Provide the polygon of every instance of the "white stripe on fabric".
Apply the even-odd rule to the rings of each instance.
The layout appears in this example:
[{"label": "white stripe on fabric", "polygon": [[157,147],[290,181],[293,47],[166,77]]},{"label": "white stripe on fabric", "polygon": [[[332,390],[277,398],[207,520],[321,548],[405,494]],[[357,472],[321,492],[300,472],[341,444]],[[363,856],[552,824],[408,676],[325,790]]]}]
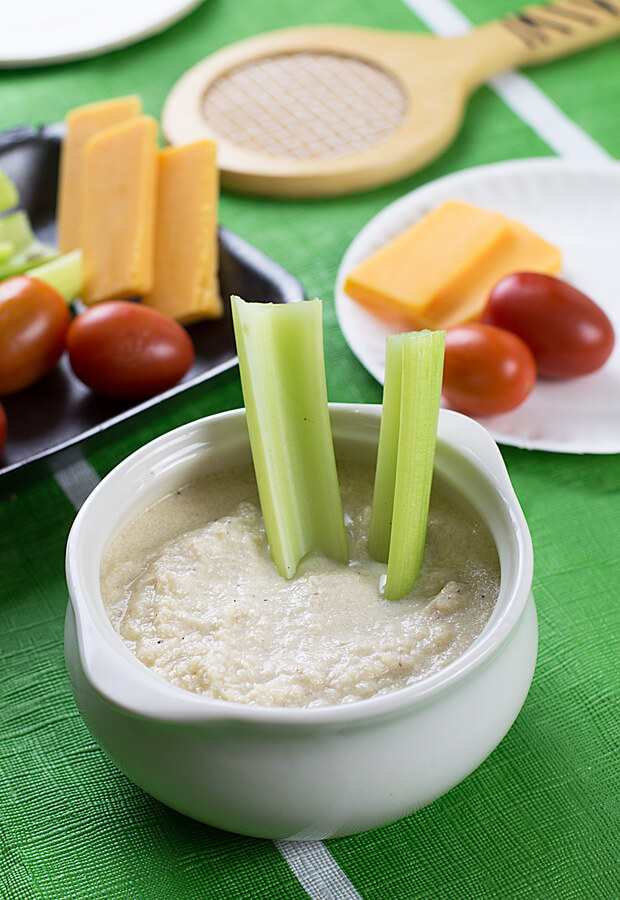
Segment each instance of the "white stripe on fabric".
[{"label": "white stripe on fabric", "polygon": [[56,469],[53,473],[55,479],[67,497],[77,510],[79,509],[88,496],[100,481],[99,476],[91,465],[82,455],[72,457],[70,462],[61,467]]},{"label": "white stripe on fabric", "polygon": [[[573,121],[541,90],[528,77],[516,72],[507,72],[492,79],[488,84],[514,112],[557,154],[577,161],[608,161],[613,157]],[[469,32],[473,27],[471,21],[449,0],[402,0],[433,32],[442,37],[454,37]]]},{"label": "white stripe on fabric", "polygon": [[[354,888],[322,842],[318,841],[303,842],[278,840],[274,842],[303,888],[311,900],[361,900],[360,896]],[[54,477],[65,494],[76,509],[80,507],[100,480],[95,470],[83,456],[79,456],[54,472]]]},{"label": "white stripe on fabric", "polygon": [[321,841],[289,841],[275,840],[275,845],[281,853],[301,885],[312,900],[361,900],[360,896],[325,846]]}]

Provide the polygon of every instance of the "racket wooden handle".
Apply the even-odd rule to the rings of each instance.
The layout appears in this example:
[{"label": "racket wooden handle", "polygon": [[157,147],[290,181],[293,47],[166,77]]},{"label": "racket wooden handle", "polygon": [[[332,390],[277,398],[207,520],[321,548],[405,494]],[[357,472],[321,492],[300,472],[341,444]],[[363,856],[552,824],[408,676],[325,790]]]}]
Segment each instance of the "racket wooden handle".
[{"label": "racket wooden handle", "polygon": [[472,73],[477,81],[482,81],[508,68],[529,66],[555,59],[620,36],[620,0],[558,0],[544,4],[526,7],[519,12],[475,29],[472,33],[462,38],[463,45],[472,55]]}]

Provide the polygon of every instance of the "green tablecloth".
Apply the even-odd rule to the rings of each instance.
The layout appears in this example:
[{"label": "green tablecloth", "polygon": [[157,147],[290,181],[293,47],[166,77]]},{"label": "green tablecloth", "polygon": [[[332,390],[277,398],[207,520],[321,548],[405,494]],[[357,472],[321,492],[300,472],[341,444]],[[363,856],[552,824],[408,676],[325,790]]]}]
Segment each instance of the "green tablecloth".
[{"label": "green tablecloth", "polygon": [[[620,509],[620,461],[617,456],[579,457],[503,448],[504,456],[531,528],[536,553],[535,590],[540,624],[539,659],[531,692],[511,732],[480,768],[443,798],[401,822],[355,837],[333,840],[284,855],[277,844],[227,834],[183,818],[146,795],[117,772],[94,743],[74,707],[63,663],[63,624],[67,597],[62,552],[75,510],[53,477],[40,479],[3,502],[0,511],[0,645],[2,693],[0,711],[0,895],[5,898],[295,898],[299,897],[428,898],[618,898],[618,608]],[[549,155],[553,150],[487,87],[474,97],[462,132],[450,151],[420,174],[368,194],[318,202],[281,202],[223,195],[220,220],[299,276],[309,295],[325,299],[328,388],[331,400],[379,402],[381,390],[350,353],[338,328],[333,308],[333,285],[338,264],[351,239],[374,213],[415,186],[456,169],[513,157]],[[399,0],[315,0],[310,6],[290,0],[210,0],[166,33],[96,60],[0,74],[0,128],[61,119],[71,106],[132,91],[142,94],[148,111],[158,116],[168,89],[186,68],[220,46],[253,33],[285,25],[333,21],[419,31],[426,26]],[[530,72],[536,85],[611,156],[620,157],[620,56],[617,42]],[[158,434],[198,416],[242,405],[238,373],[235,369],[174,404],[155,423],[138,421],[128,434],[110,433],[105,448],[86,452],[95,471],[102,476],[131,451]],[[460,11],[477,23],[515,8],[511,0],[456,0]],[[436,7],[436,0],[415,0],[418,9]]]}]

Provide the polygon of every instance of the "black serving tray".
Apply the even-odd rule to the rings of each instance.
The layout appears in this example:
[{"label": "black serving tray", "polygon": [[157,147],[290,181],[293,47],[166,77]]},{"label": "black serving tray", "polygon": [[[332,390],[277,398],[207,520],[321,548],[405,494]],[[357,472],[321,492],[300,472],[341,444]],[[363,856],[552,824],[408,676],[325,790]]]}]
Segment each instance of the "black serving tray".
[{"label": "black serving tray", "polygon": [[[46,460],[141,414],[236,365],[237,361],[229,300],[232,293],[254,301],[287,303],[306,300],[302,285],[296,278],[244,240],[227,229],[219,228],[220,269],[219,274],[221,294],[225,301],[226,314],[221,320],[200,322],[188,327],[196,352],[196,362],[181,382],[171,389],[145,401],[136,402],[108,400],[96,396],[73,375],[65,354],[52,373],[31,387],[18,393],[0,398],[5,408],[9,424],[9,434],[0,462],[0,476],[13,473],[36,462]],[[20,207],[26,210],[39,237],[50,244],[55,242],[55,221],[59,155],[64,132],[62,123],[36,129],[28,127],[18,128],[0,134],[0,166],[15,182],[20,192]]]}]

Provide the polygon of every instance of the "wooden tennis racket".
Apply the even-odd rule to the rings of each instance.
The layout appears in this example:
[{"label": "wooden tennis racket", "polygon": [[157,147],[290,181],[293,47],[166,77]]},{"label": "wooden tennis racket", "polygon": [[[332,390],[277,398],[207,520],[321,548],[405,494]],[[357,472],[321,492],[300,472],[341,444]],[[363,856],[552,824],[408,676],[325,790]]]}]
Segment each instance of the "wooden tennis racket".
[{"label": "wooden tennis racket", "polygon": [[207,137],[218,142],[222,185],[236,191],[276,196],[317,197],[360,191],[403,177],[434,159],[454,137],[462,121],[467,98],[481,83],[503,70],[544,62],[620,36],[620,0],[557,0],[484,25],[464,36],[448,39],[345,26],[304,27],[280,30],[245,40],[218,51],[188,71],[172,89],[163,109],[163,127],[167,140],[174,145]]}]

